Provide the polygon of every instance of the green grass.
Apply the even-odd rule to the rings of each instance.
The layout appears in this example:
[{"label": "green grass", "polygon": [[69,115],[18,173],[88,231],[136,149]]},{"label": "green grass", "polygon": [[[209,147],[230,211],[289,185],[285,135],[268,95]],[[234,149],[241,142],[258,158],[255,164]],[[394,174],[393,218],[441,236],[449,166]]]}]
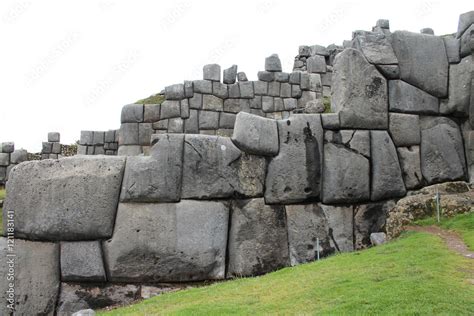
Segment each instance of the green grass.
[{"label": "green grass", "polygon": [[136,101],[135,104],[161,104],[164,100],[165,99],[164,95],[158,94],[156,94],[141,100]]},{"label": "green grass", "polygon": [[[2,211],[2,207],[0,207],[0,234],[4,233],[3,232],[3,224],[2,220],[3,218],[2,213],[3,215]],[[2,189],[0,189],[0,200],[4,200],[5,198],[6,192],[4,188]]]},{"label": "green grass", "polygon": [[260,277],[235,280],[158,296],[127,307],[106,312],[100,310],[97,315],[150,315],[165,314],[188,315],[253,314],[368,314],[391,315],[397,314],[426,315],[438,314],[467,315],[474,315],[474,286],[468,284],[468,269],[473,267],[469,260],[449,250],[439,237],[423,233],[410,232],[403,235],[400,239],[388,244],[359,252],[337,255],[320,261],[285,269]]},{"label": "green grass", "polygon": [[465,242],[468,247],[472,250],[474,250],[474,213],[464,213],[451,218],[441,218],[438,224],[435,217],[428,218],[421,220],[415,222],[415,224],[424,226],[433,225],[437,225],[441,227],[449,230],[453,230],[459,233]]},{"label": "green grass", "polygon": [[332,113],[331,108],[331,98],[327,96],[324,96],[323,98],[324,112],[325,113]]}]

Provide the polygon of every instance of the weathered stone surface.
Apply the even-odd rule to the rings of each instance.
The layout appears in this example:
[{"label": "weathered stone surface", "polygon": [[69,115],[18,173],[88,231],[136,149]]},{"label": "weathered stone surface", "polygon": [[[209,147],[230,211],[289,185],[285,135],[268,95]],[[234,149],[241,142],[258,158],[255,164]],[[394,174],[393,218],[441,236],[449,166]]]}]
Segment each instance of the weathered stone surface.
[{"label": "weathered stone surface", "polygon": [[171,118],[180,117],[180,109],[181,109],[179,101],[167,100],[165,100],[161,105],[161,109],[160,118],[161,120]]},{"label": "weathered stone surface", "polygon": [[462,138],[459,128],[455,122],[447,118],[441,117],[424,117],[420,119],[421,127],[421,169],[425,180],[430,184],[451,180],[464,179],[466,175],[466,164]]},{"label": "weathered stone surface", "polygon": [[232,277],[251,276],[263,274],[289,265],[287,228],[284,207],[265,205],[264,199],[254,199],[250,200],[236,200],[232,205],[231,225],[229,233],[228,252],[228,262],[227,277]]},{"label": "weathered stone surface", "polygon": [[389,103],[390,111],[399,112],[419,114],[437,114],[439,110],[439,99],[401,80],[391,80],[388,82],[389,90]]},{"label": "weathered stone surface", "polygon": [[325,73],[326,71],[326,62],[324,56],[316,55],[314,55],[307,59],[307,69],[309,73]]},{"label": "weathered stone surface", "polygon": [[194,80],[193,83],[193,88],[195,93],[212,94],[212,81],[206,80]]},{"label": "weathered stone surface", "polygon": [[300,46],[299,47],[299,56],[302,57],[310,57],[311,55],[311,48],[310,46],[302,45]]},{"label": "weathered stone surface", "polygon": [[85,145],[90,145],[92,144],[93,136],[93,131],[81,131],[80,140],[80,144]]},{"label": "weathered stone surface", "polygon": [[434,30],[431,28],[422,28],[420,31],[421,34],[434,35]]},{"label": "weathered stone surface", "polygon": [[142,104],[130,104],[122,107],[121,118],[121,123],[136,123],[143,122],[144,109]]},{"label": "weathered stone surface", "polygon": [[458,116],[468,116],[469,112],[471,89],[471,79],[474,68],[474,64],[471,56],[464,57],[459,64],[450,65],[449,74],[449,92],[448,99],[441,100],[439,109],[441,114],[447,115],[452,114]]},{"label": "weathered stone surface", "polygon": [[237,114],[232,140],[241,150],[251,154],[266,156],[273,156],[277,154],[279,150],[278,137],[278,130],[276,121],[271,119],[263,118],[259,116],[243,112]]},{"label": "weathered stone surface", "polygon": [[298,108],[306,108],[307,104],[312,101],[316,100],[318,96],[316,92],[312,91],[302,91],[302,93],[301,97],[297,100],[297,104]]},{"label": "weathered stone surface", "polygon": [[26,150],[22,149],[18,149],[16,150],[10,154],[10,162],[13,164],[18,164],[22,162],[27,161],[27,156],[28,154]]},{"label": "weathered stone surface", "polygon": [[115,157],[82,156],[53,160],[31,161],[20,164],[14,169],[10,175],[4,211],[4,225],[7,219],[6,215],[9,210],[15,210],[15,231],[17,237],[32,239],[55,240],[71,240],[108,238],[112,235],[114,221],[125,162],[124,158]]},{"label": "weathered stone surface", "polygon": [[60,133],[58,132],[49,132],[48,135],[48,142],[60,142]]},{"label": "weathered stone surface", "polygon": [[52,144],[54,143],[48,142],[42,142],[42,148],[41,153],[44,154],[48,154],[52,153]]},{"label": "weathered stone surface", "polygon": [[184,84],[176,84],[169,86],[165,87],[165,96],[166,100],[180,100],[185,98],[185,89]]},{"label": "weathered stone surface", "polygon": [[276,72],[281,72],[282,70],[281,62],[277,54],[272,54],[272,55],[266,58],[265,61],[265,71]]},{"label": "weathered stone surface", "polygon": [[359,31],[355,33],[354,40],[357,48],[361,50],[364,55],[370,63],[375,64],[389,65],[398,64],[398,60],[388,39],[384,34],[363,31]]},{"label": "weathered stone surface", "polygon": [[396,31],[391,36],[393,49],[399,62],[401,79],[437,97],[446,97],[448,90],[448,61],[443,40],[439,37],[423,34],[418,34],[405,31]]},{"label": "weathered stone surface", "polygon": [[0,166],[7,167],[10,163],[10,154],[6,153],[0,153]]},{"label": "weathered stone surface", "polygon": [[237,72],[238,66],[236,65],[232,65],[230,68],[224,69],[223,74],[223,83],[226,84],[234,84],[236,81]]},{"label": "weathered stone surface", "polygon": [[219,125],[219,112],[211,111],[199,111],[199,128],[202,129],[218,129]]},{"label": "weathered stone surface", "polygon": [[[59,278],[59,249],[58,244],[43,242],[33,242],[16,239],[13,245],[9,243],[7,238],[0,237],[0,256],[1,260],[0,269],[0,273],[2,277],[0,281],[0,315],[12,315],[12,309],[8,308],[8,304],[12,303],[8,299],[14,296],[15,303],[14,305],[15,311],[14,315],[54,315],[54,311],[58,294],[60,281]],[[14,254],[14,285],[13,290],[9,285],[13,281],[7,279],[11,272],[9,270],[11,263],[8,262],[13,257],[7,257],[8,254]],[[10,294],[6,291],[13,291],[14,294]]]},{"label": "weathered stone surface", "polygon": [[102,255],[102,251],[100,241],[82,241],[80,242],[61,242],[60,248],[61,270],[61,277],[62,281],[81,282],[106,282],[106,277]]},{"label": "weathered stone surface", "polygon": [[421,141],[420,130],[419,117],[418,115],[404,114],[394,113],[390,113],[389,120],[389,130],[394,143],[398,147],[404,146],[419,145]]},{"label": "weathered stone surface", "polygon": [[186,98],[190,98],[193,97],[194,93],[193,82],[191,81],[184,81],[184,85],[185,95]]},{"label": "weathered stone surface", "polygon": [[117,156],[137,156],[141,154],[142,154],[142,146],[138,145],[126,145],[124,146],[119,146],[117,153]]},{"label": "weathered stone surface", "polygon": [[275,80],[279,82],[285,82],[285,83],[289,82],[289,73],[283,72],[276,72],[274,73],[275,77]]},{"label": "weathered stone surface", "polygon": [[474,22],[474,11],[470,11],[460,15],[458,24],[458,28],[456,36],[456,38],[460,38],[463,34]]},{"label": "weathered stone surface", "polygon": [[111,282],[155,282],[159,281],[174,282],[221,279],[225,278],[225,261],[229,211],[222,202],[196,201],[187,200],[172,204],[162,203],[158,204],[124,203],[119,204],[115,229],[113,238],[104,243],[104,251]]},{"label": "weathered stone surface", "polygon": [[362,53],[354,49],[347,49],[336,56],[334,65],[331,108],[333,112],[339,112],[341,127],[348,128],[384,129],[388,128],[388,119],[387,88],[386,79],[379,73],[375,67],[367,62]]},{"label": "weathered stone surface", "polygon": [[337,113],[326,113],[321,116],[322,120],[323,128],[326,129],[339,129],[340,127],[339,114]]},{"label": "weathered stone surface", "polygon": [[248,80],[248,79],[245,73],[246,72],[238,72],[237,74],[237,78],[239,82],[249,81]]},{"label": "weathered stone surface", "polygon": [[[102,309],[109,306],[128,305],[141,298],[140,295],[140,287],[137,285],[104,285],[98,286],[94,284],[75,284],[63,283],[62,282],[57,311],[57,316],[70,316],[71,314],[80,310],[89,309]],[[79,314],[82,315],[90,315],[88,314]]]},{"label": "weathered stone surface", "polygon": [[200,109],[202,108],[202,104],[203,96],[201,93],[194,93],[193,97],[189,99],[189,105],[191,109]]},{"label": "weathered stone surface", "polygon": [[372,233],[380,232],[384,230],[388,212],[394,207],[395,207],[396,201],[392,200],[382,202],[365,204],[354,206],[354,246],[357,250],[369,247],[371,245],[370,241],[370,237]]},{"label": "weathered stone surface", "polygon": [[220,98],[213,95],[203,95],[203,102],[202,109],[207,110],[219,111],[223,111],[223,100]]},{"label": "weathered stone surface", "polygon": [[343,145],[354,152],[362,155],[368,158],[371,156],[370,149],[370,140],[369,131],[365,130],[341,130],[337,131],[325,131],[325,141],[332,143]]},{"label": "weathered stone surface", "polygon": [[244,155],[232,142],[230,138],[214,136],[200,135],[186,135],[184,149],[184,164],[183,175],[182,198],[195,198],[199,199],[216,198],[222,198],[236,196],[242,196],[257,197],[262,195],[266,166],[264,158]]},{"label": "weathered stone surface", "polygon": [[471,54],[471,52],[474,47],[473,39],[474,37],[474,24],[472,24],[464,33],[461,37],[460,42],[460,57],[462,58]]},{"label": "weathered stone surface", "polygon": [[0,152],[3,153],[11,153],[13,152],[15,147],[13,142],[3,142],[0,147],[1,151]]},{"label": "weathered stone surface", "polygon": [[84,309],[82,310],[81,310],[71,315],[74,316],[94,316],[96,315],[94,311],[95,310],[89,309]]},{"label": "weathered stone surface", "polygon": [[324,163],[322,201],[327,204],[338,203],[347,203],[365,201],[369,199],[370,193],[370,167],[368,158],[352,150],[341,144],[333,143],[328,143],[324,145]]},{"label": "weathered stone surface", "polygon": [[233,129],[235,124],[236,118],[236,114],[232,113],[226,113],[224,112],[220,114],[219,123],[219,128],[232,129]]},{"label": "weathered stone surface", "polygon": [[183,162],[182,163],[184,140],[184,135],[172,134],[154,135],[150,156],[145,157],[141,156],[128,158],[126,164],[120,199],[126,202],[175,202],[180,200],[181,188],[181,181]]},{"label": "weathered stone surface", "polygon": [[400,70],[398,65],[376,65],[376,67],[381,73],[383,75],[388,79],[399,79],[400,77]]},{"label": "weathered stone surface", "polygon": [[[223,99],[228,98],[228,88],[227,84],[225,84],[218,82],[213,82],[213,94],[219,98]],[[206,97],[206,96],[207,95],[203,96]]]},{"label": "weathered stone surface", "polygon": [[287,204],[297,203],[305,200],[318,199],[320,194],[323,148],[323,138],[324,138],[320,114],[299,114],[294,115],[287,119],[278,121],[279,144],[280,150],[277,156],[273,157],[269,163],[266,180],[265,201],[269,204],[274,204],[278,203]]},{"label": "weathered stone surface", "polygon": [[385,243],[387,238],[386,234],[382,232],[378,232],[376,233],[371,233],[370,236],[370,242],[372,246],[377,246],[381,245]]},{"label": "weathered stone surface", "polygon": [[208,64],[203,67],[203,79],[206,80],[215,81],[219,82],[221,78],[221,67],[217,64]]},{"label": "weathered stone surface", "polygon": [[139,123],[122,123],[119,132],[119,145],[135,145],[139,144]]},{"label": "weathered stone surface", "polygon": [[319,248],[320,257],[326,256],[336,251],[331,245],[328,222],[324,213],[319,204],[306,204],[304,205],[286,205],[286,213],[288,229],[288,239],[290,260],[292,266],[303,263],[309,262],[317,259],[317,251]]},{"label": "weathered stone surface", "polygon": [[353,208],[348,206],[333,206],[321,204],[321,207],[327,220],[329,228],[328,233],[330,240],[330,247],[335,249],[338,252],[349,252],[354,250],[353,237]]},{"label": "weathered stone surface", "polygon": [[243,81],[245,82],[240,82],[238,83],[240,92],[240,97],[242,98],[249,99],[254,98],[254,93],[253,82],[251,81]]},{"label": "weathered stone surface", "polygon": [[396,149],[387,131],[371,131],[371,157],[372,167],[371,190],[371,200],[376,201],[391,198],[404,196],[406,192]]},{"label": "weathered stone surface", "polygon": [[259,71],[257,74],[258,80],[265,82],[269,82],[274,81],[275,77],[274,72],[264,71]]},{"label": "weathered stone surface", "polygon": [[463,133],[464,139],[465,149],[469,174],[469,182],[474,182],[474,131],[464,131]]},{"label": "weathered stone surface", "polygon": [[445,36],[443,38],[449,63],[459,63],[461,59],[460,58],[460,40],[452,37],[449,37]]},{"label": "weathered stone surface", "polygon": [[409,190],[418,189],[422,184],[422,180],[423,178],[421,170],[420,153],[420,146],[411,146],[409,147],[401,147],[397,148],[397,151],[399,159],[403,177],[405,183],[405,187]]}]

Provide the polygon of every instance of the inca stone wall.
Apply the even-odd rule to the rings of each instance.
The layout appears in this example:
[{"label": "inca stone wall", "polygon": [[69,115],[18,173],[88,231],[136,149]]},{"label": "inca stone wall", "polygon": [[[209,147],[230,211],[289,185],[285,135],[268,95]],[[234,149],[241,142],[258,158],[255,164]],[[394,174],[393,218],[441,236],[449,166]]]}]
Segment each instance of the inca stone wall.
[{"label": "inca stone wall", "polygon": [[8,179],[12,168],[18,164],[27,160],[27,151],[23,149],[19,149],[15,150],[15,146],[13,142],[4,142],[0,144],[0,185],[4,185]]},{"label": "inca stone wall", "polygon": [[117,155],[118,145],[118,131],[114,130],[107,131],[81,131],[79,143],[77,150],[77,154],[82,155]]},{"label": "inca stone wall", "polygon": [[[314,260],[319,249],[322,256],[369,247],[371,233],[384,232],[388,214],[408,192],[430,185],[449,181],[473,179],[474,90],[473,86],[474,12],[461,15],[458,33],[440,38],[425,30],[421,34],[402,31],[391,33],[387,20],[380,20],[372,32],[356,31],[343,48],[301,47],[292,74],[283,74],[277,55],[267,57],[265,71],[259,74],[259,81],[250,82],[234,67],[225,70],[222,84],[220,66],[204,66],[204,79],[165,88],[166,101],[159,105],[126,105],[122,111],[118,156],[84,156],[22,163],[12,170],[8,183],[3,222],[6,237],[0,239],[2,258],[9,252],[9,240],[16,235],[17,270],[21,278],[16,286],[17,314],[63,315],[89,307],[103,307],[104,297],[114,301],[141,297],[144,283],[205,281],[256,275]],[[88,132],[81,141],[82,155],[107,143],[107,137]],[[322,76],[330,74],[332,113],[318,114],[323,97]],[[8,299],[8,286],[3,279],[0,283],[2,302]],[[2,304],[1,314],[7,314],[6,304]],[[91,290],[90,281],[99,287]]]}]

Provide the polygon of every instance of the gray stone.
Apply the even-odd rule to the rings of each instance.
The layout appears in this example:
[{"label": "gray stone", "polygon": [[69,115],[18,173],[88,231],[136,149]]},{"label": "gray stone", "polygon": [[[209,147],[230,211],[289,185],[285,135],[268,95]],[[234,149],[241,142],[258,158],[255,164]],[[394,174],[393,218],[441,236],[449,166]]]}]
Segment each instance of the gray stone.
[{"label": "gray stone", "polygon": [[464,131],[463,133],[467,162],[469,174],[469,182],[474,182],[474,131]]},{"label": "gray stone", "polygon": [[390,28],[389,24],[389,20],[387,19],[379,19],[378,21],[377,19],[376,26],[377,26],[384,29],[388,29]]},{"label": "gray stone", "polygon": [[[108,130],[110,131],[105,132],[105,142],[108,143],[114,143],[115,141],[115,132],[117,131],[113,130]],[[146,113],[146,110],[145,111]]]},{"label": "gray stone", "polygon": [[104,243],[104,252],[110,278],[114,282],[178,282],[212,280],[223,279],[225,275],[225,265],[229,212],[228,208],[221,202],[199,201],[185,201],[170,204],[164,203],[155,204],[145,203],[120,203],[118,208],[116,224],[113,237]]},{"label": "gray stone", "polygon": [[251,154],[266,156],[273,156],[277,155],[279,151],[277,121],[250,114],[241,112],[237,114],[232,140],[241,150]]},{"label": "gray stone", "polygon": [[364,249],[371,245],[370,239],[371,233],[379,232],[384,230],[388,212],[396,205],[396,201],[392,200],[388,200],[388,201],[373,203],[358,205],[354,206],[353,210],[354,214],[354,246],[356,250]]},{"label": "gray stone", "polygon": [[227,99],[225,100],[224,101],[224,111],[227,112],[238,113],[241,109],[241,99]]},{"label": "gray stone", "polygon": [[194,93],[193,82],[191,81],[184,81],[184,85],[185,95],[186,98],[190,98],[193,97]]},{"label": "gray stone", "polygon": [[383,75],[388,79],[399,79],[400,77],[400,69],[398,65],[376,65],[376,67],[380,72]]},{"label": "gray stone", "polygon": [[382,232],[377,232],[379,233],[371,233],[370,236],[370,242],[372,246],[377,246],[381,245],[385,243],[387,238],[386,234]]},{"label": "gray stone", "polygon": [[77,150],[77,155],[87,155],[87,146],[82,145],[78,145]]},{"label": "gray stone", "polygon": [[189,101],[189,105],[191,109],[201,109],[202,107],[203,95],[199,93],[194,93],[193,97],[188,99]]},{"label": "gray stone", "polygon": [[361,50],[364,55],[367,59],[369,63],[387,65],[398,64],[397,58],[390,43],[384,34],[362,31],[364,32],[357,32],[355,38],[354,38],[357,48]]},{"label": "gray stone", "polygon": [[246,72],[238,72],[237,75],[238,81],[241,82],[248,81],[248,79],[245,73]]},{"label": "gray stone", "polygon": [[297,100],[297,102],[298,108],[306,108],[307,104],[312,101],[316,100],[318,96],[316,92],[310,91],[302,91],[301,97]]},{"label": "gray stone", "polygon": [[342,144],[334,143],[328,143],[324,145],[324,161],[323,178],[322,201],[327,204],[346,203],[351,203],[369,200],[370,194],[370,168],[369,159],[363,155]]},{"label": "gray stone", "polygon": [[139,142],[139,123],[122,123],[119,132],[119,145],[137,145]]},{"label": "gray stone", "polygon": [[189,118],[190,112],[189,114],[190,106],[189,108],[189,103],[188,99],[185,99],[180,101],[180,115],[182,119],[186,119]]},{"label": "gray stone", "polygon": [[165,99],[168,100],[180,100],[185,98],[185,91],[184,84],[176,84],[169,86],[165,87]]},{"label": "gray stone", "polygon": [[289,265],[287,228],[285,216],[285,208],[281,206],[275,206],[265,205],[264,199],[253,199],[251,200],[236,200],[232,205],[231,225],[229,233],[228,252],[228,262],[227,277],[234,277],[253,276],[263,274]]},{"label": "gray stone", "polygon": [[444,42],[448,59],[449,63],[459,63],[461,59],[460,56],[460,40],[452,37],[446,37],[448,36],[444,37],[443,38]]},{"label": "gray stone", "polygon": [[319,250],[320,257],[324,257],[336,251],[330,244],[329,228],[327,220],[323,211],[319,204],[306,204],[304,205],[286,205],[286,213],[288,229],[288,239],[290,260],[292,266],[312,261],[317,259],[317,251]]},{"label": "gray stone", "polygon": [[60,142],[60,133],[58,132],[49,132],[48,135],[48,142]]},{"label": "gray stone", "polygon": [[[0,315],[54,315],[60,284],[59,275],[59,248],[57,244],[44,242],[34,242],[15,239],[13,245],[10,239],[0,237],[0,256],[2,260],[0,267],[0,273],[2,276],[0,283]],[[8,278],[12,276],[10,259],[14,261],[14,281]],[[12,309],[7,306],[12,303],[15,312],[12,314]],[[9,298],[14,298],[14,301],[10,301]],[[14,284],[11,288],[12,281]],[[14,255],[13,260],[11,256]]]},{"label": "gray stone", "polygon": [[464,33],[474,22],[474,11],[470,11],[460,15],[458,24],[458,28],[456,36],[456,38],[460,38]]},{"label": "gray stone", "polygon": [[142,154],[142,146],[138,145],[127,145],[123,146],[119,146],[117,154],[117,156],[136,156]]},{"label": "gray stone", "polygon": [[93,141],[93,131],[81,131],[80,142],[80,144],[85,145],[92,145]]},{"label": "gray stone", "polygon": [[251,109],[261,109],[262,107],[262,97],[260,96],[255,96],[253,99],[249,100],[249,105]]},{"label": "gray stone", "polygon": [[236,83],[228,86],[229,92],[229,98],[240,98],[240,94],[239,85]]},{"label": "gray stone", "polygon": [[419,114],[437,114],[439,110],[439,99],[401,80],[391,80],[388,82],[389,92],[389,103],[390,111]]},{"label": "gray stone", "polygon": [[221,79],[221,67],[217,64],[208,64],[203,67],[203,79],[206,80],[215,81],[219,82]]},{"label": "gray stone", "polygon": [[300,98],[302,96],[302,92],[299,85],[292,85],[292,89],[291,96],[294,98]]},{"label": "gray stone", "polygon": [[346,128],[384,129],[388,128],[388,117],[387,88],[386,79],[379,73],[375,67],[367,62],[361,52],[353,49],[347,49],[336,56],[334,67],[332,93],[331,108],[333,112],[339,112],[341,127]]},{"label": "gray stone", "polygon": [[417,115],[394,113],[390,113],[389,120],[389,130],[394,143],[398,147],[415,145],[419,145],[421,141],[420,131],[419,116]]},{"label": "gray stone", "polygon": [[[156,122],[160,120],[160,104],[145,104],[144,107],[144,122],[148,123],[152,123]],[[105,140],[108,141],[112,142],[114,140],[109,140]]]},{"label": "gray stone", "polygon": [[10,154],[6,153],[0,153],[0,166],[7,167],[10,163]]},{"label": "gray stone", "polygon": [[441,100],[439,110],[441,114],[447,115],[452,114],[458,116],[469,116],[469,112],[471,89],[471,81],[472,73],[474,70],[474,64],[471,55],[463,58],[459,64],[450,65],[449,74],[449,90],[448,99]]},{"label": "gray stone", "polygon": [[309,73],[325,73],[326,71],[326,64],[324,56],[316,55],[315,56],[309,57],[306,62],[307,62],[307,69]]},{"label": "gray stone", "polygon": [[158,130],[167,130],[168,128],[169,119],[163,119],[165,120],[161,120],[152,124],[153,129]]},{"label": "gray stone", "polygon": [[202,129],[218,129],[219,125],[219,112],[209,111],[200,111],[199,114],[199,128]]},{"label": "gray stone", "polygon": [[184,127],[184,120],[181,118],[171,118],[173,119],[169,119],[168,128],[168,133],[183,133]]},{"label": "gray stone", "polygon": [[202,109],[205,110],[219,111],[223,111],[223,99],[220,98],[213,95],[203,95],[203,104]]},{"label": "gray stone", "polygon": [[61,242],[60,248],[61,272],[61,277],[62,281],[73,282],[105,282],[106,278],[102,255],[102,251],[100,241],[83,241],[79,242]]},{"label": "gray stone", "polygon": [[120,199],[123,202],[176,202],[180,200],[181,188],[181,181],[183,164],[182,159],[183,155],[184,135],[162,134],[153,136],[153,144],[150,152],[150,156],[144,157],[128,157],[126,165]]},{"label": "gray stone", "polygon": [[302,45],[300,46],[299,47],[299,53],[298,55],[302,57],[310,57],[311,55],[311,48],[310,46]]},{"label": "gray stone", "polygon": [[13,142],[4,142],[2,143],[1,144],[1,150],[0,152],[5,153],[12,153],[14,151],[15,147]]},{"label": "gray stone", "polygon": [[[222,99],[224,99],[228,98],[228,88],[227,84],[225,84],[218,82],[213,82],[213,94],[218,97]],[[203,96],[206,97],[206,96],[207,95]]]},{"label": "gray stone", "polygon": [[237,70],[238,69],[237,65],[232,65],[230,68],[226,69],[224,69],[223,74],[223,82],[226,84],[233,84],[236,82]]},{"label": "gray stone", "polygon": [[121,116],[121,123],[136,123],[143,122],[144,114],[144,106],[141,104],[130,104],[122,107]]},{"label": "gray stone", "polygon": [[321,204],[321,207],[327,220],[329,228],[330,247],[335,249],[338,252],[349,252],[354,250],[353,239],[353,234],[354,230],[353,225],[353,208],[345,206],[332,206]]},{"label": "gray stone", "polygon": [[184,160],[183,175],[182,198],[189,199],[194,198],[198,199],[219,198],[225,198],[235,196],[244,196],[255,197],[262,196],[266,165],[264,158],[242,154],[240,150],[235,146],[229,138],[216,136],[198,135],[186,135],[184,149]]},{"label": "gray stone", "polygon": [[267,95],[268,91],[268,83],[263,81],[255,81],[254,84],[254,90],[255,95]]},{"label": "gray stone", "polygon": [[322,99],[314,99],[316,100],[312,100],[306,103],[304,110],[304,113],[323,113],[325,110],[324,103],[323,105]]},{"label": "gray stone", "polygon": [[103,145],[105,140],[105,132],[94,131],[93,136],[93,145]]},{"label": "gray stone", "polygon": [[85,309],[81,310],[71,315],[73,316],[94,316],[96,315],[94,311],[91,309]]},{"label": "gray stone", "polygon": [[262,108],[263,112],[273,112],[274,110],[274,98],[272,97],[266,96],[262,96]]},{"label": "gray stone", "polygon": [[277,54],[272,54],[272,55],[266,58],[265,61],[265,69],[266,71],[275,72],[280,72],[282,71],[282,67],[281,62]]},{"label": "gray stone", "polygon": [[243,81],[245,82],[240,82],[238,83],[240,92],[240,97],[242,98],[249,99],[254,98],[254,93],[253,82],[251,81]]},{"label": "gray stone", "polygon": [[49,142],[42,142],[42,149],[41,153],[44,154],[48,154],[52,153],[52,147],[53,143]]},{"label": "gray stone", "polygon": [[324,129],[340,129],[339,113],[326,113],[321,116],[322,120],[322,124]]},{"label": "gray stone", "polygon": [[184,121],[184,131],[185,133],[194,134],[199,132],[198,114],[198,110],[190,110],[190,115],[188,119]]},{"label": "gray stone", "polygon": [[80,284],[62,283],[57,310],[57,316],[69,316],[74,312],[86,309],[103,309],[107,307],[129,305],[140,299],[140,286],[131,284],[125,285],[106,285],[88,284],[84,283]]},{"label": "gray stone", "polygon": [[289,117],[289,119],[278,121],[278,128],[280,149],[278,155],[272,158],[268,166],[266,181],[265,199],[266,203],[271,204],[281,203],[284,204],[291,204],[301,202],[306,200],[319,198],[320,193],[322,166],[323,144],[323,132],[320,115],[316,114],[300,114]]},{"label": "gray stone", "polygon": [[268,94],[269,96],[278,97],[280,96],[280,89],[281,83],[279,82],[273,81],[275,82],[270,82],[268,85]]},{"label": "gray stone", "polygon": [[311,55],[316,55],[329,56],[329,52],[327,48],[323,46],[319,45],[312,45],[311,48]]},{"label": "gray stone", "polygon": [[81,156],[53,160],[33,161],[25,162],[17,166],[10,175],[9,184],[4,210],[4,224],[7,220],[5,211],[15,210],[15,232],[17,237],[31,239],[54,240],[70,240],[108,238],[112,235],[115,214],[121,185],[125,159],[116,157]]},{"label": "gray stone", "polygon": [[316,74],[313,73],[309,74],[309,90],[312,91],[318,92],[322,92],[322,85],[321,78],[320,74]]},{"label": "gray stone", "polygon": [[276,72],[275,74],[274,72],[275,78],[275,80],[279,82],[289,82],[289,74],[285,72]]},{"label": "gray stone", "polygon": [[292,72],[289,77],[289,83],[294,84],[298,84],[299,86],[300,82],[301,76],[300,78],[301,72]]},{"label": "gray stone", "polygon": [[446,181],[449,181],[466,178],[466,164],[462,137],[459,128],[455,122],[447,118],[441,117],[423,117],[420,119],[421,127],[421,168],[424,179],[430,184]]},{"label": "gray stone", "polygon": [[54,154],[60,154],[61,152],[61,144],[56,142],[55,141],[52,145],[52,150],[50,151]]},{"label": "gray stone", "polygon": [[370,151],[370,138],[369,131],[365,130],[342,130],[338,131],[325,131],[325,140],[332,143],[337,144],[343,145],[354,152],[362,155],[365,157],[369,158],[371,154]]},{"label": "gray stone", "polygon": [[274,111],[279,112],[283,111],[285,110],[283,100],[282,98],[275,97],[274,100]]},{"label": "gray stone", "polygon": [[206,80],[195,80],[193,81],[193,85],[194,93],[212,94],[212,81]]},{"label": "gray stone", "polygon": [[421,170],[420,153],[420,146],[411,146],[409,147],[401,147],[397,148],[398,157],[399,159],[405,186],[407,190],[412,190],[421,187],[423,178]]},{"label": "gray stone", "polygon": [[329,86],[329,88],[332,84],[332,72],[326,72],[328,73],[321,74],[321,84],[324,86]]},{"label": "gray stone", "polygon": [[446,97],[448,86],[448,61],[443,40],[439,37],[423,34],[418,34],[405,31],[397,31],[392,34],[392,46],[399,62],[400,70],[400,78],[408,83],[413,85],[437,97]]},{"label": "gray stone", "polygon": [[274,72],[264,71],[259,71],[257,75],[258,79],[258,80],[266,82],[270,82],[275,80],[275,77]]},{"label": "gray stone", "polygon": [[371,191],[371,200],[376,201],[390,198],[401,197],[406,194],[406,189],[404,183],[395,145],[393,143],[387,131],[370,131],[371,147],[371,160],[372,164]]},{"label": "gray stone", "polygon": [[301,90],[309,90],[310,86],[309,75],[309,73],[303,72],[305,73],[301,73],[300,78],[300,86]]},{"label": "gray stone", "polygon": [[[6,177],[6,172],[7,168],[4,166],[0,166],[0,182],[4,182],[5,181],[7,176]],[[2,201],[0,208],[1,207],[3,206],[3,199]]]},{"label": "gray stone", "polygon": [[434,35],[434,30],[431,28],[422,28],[420,31],[421,34]]},{"label": "gray stone", "polygon": [[462,36],[460,40],[460,57],[462,58],[467,56],[471,54],[474,49],[474,24],[472,24],[465,32]]},{"label": "gray stone", "polygon": [[297,100],[294,98],[285,98],[283,99],[284,105],[284,109],[287,111],[291,111],[297,108]]},{"label": "gray stone", "polygon": [[165,100],[161,105],[161,109],[160,118],[161,120],[171,118],[180,117],[181,113],[180,112],[181,108],[180,106],[180,102],[175,100]]},{"label": "gray stone", "polygon": [[229,129],[233,129],[236,119],[236,114],[232,113],[225,113],[225,112],[220,114],[219,123],[219,128]]}]

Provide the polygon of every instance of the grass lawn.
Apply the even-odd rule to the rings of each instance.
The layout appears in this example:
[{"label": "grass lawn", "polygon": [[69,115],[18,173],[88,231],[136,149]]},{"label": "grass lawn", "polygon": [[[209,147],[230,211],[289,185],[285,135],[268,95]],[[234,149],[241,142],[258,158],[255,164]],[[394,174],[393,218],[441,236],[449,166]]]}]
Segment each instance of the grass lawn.
[{"label": "grass lawn", "polygon": [[97,315],[148,315],[167,314],[190,315],[246,314],[371,314],[390,315],[397,314],[428,315],[437,314],[474,315],[474,286],[469,284],[468,270],[472,270],[472,260],[463,257],[449,250],[439,237],[423,233],[410,232],[404,234],[400,239],[385,245],[354,253],[340,254],[320,261],[281,270],[261,277],[240,279],[188,290],[158,296],[127,307],[106,312],[100,310]]},{"label": "grass lawn", "polygon": [[[3,214],[2,211],[2,207],[0,207],[0,234],[4,233],[3,232],[3,226],[2,217],[3,219],[2,214]],[[4,200],[5,199],[5,195],[6,193],[5,189],[0,189],[0,200]]]},{"label": "grass lawn", "polygon": [[435,217],[421,220],[415,222],[415,224],[420,225],[426,226],[431,225],[437,225],[441,227],[449,230],[453,230],[459,233],[470,250],[474,250],[474,213],[469,213],[461,214],[451,218],[441,218],[438,224]]}]

